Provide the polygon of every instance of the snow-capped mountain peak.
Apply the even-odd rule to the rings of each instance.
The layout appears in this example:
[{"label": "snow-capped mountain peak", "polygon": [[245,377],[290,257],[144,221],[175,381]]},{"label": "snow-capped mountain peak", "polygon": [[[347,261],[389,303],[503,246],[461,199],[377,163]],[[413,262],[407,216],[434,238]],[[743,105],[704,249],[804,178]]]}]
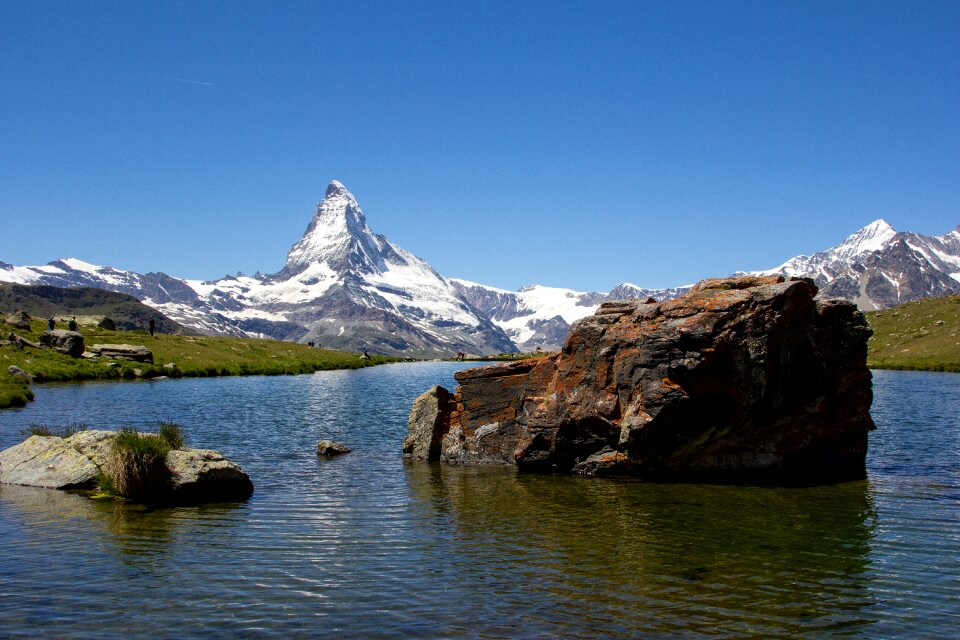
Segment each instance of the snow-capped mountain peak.
[{"label": "snow-capped mountain peak", "polygon": [[849,236],[843,243],[835,248],[837,257],[847,259],[871,253],[880,250],[897,235],[896,230],[883,219],[878,219]]},{"label": "snow-capped mountain peak", "polygon": [[862,310],[881,309],[927,297],[936,297],[960,292],[960,234],[950,233],[939,236],[924,236],[916,233],[895,231],[886,221],[880,219],[857,231],[838,245],[810,256],[798,256],[773,269],[752,273],[756,275],[777,275],[811,277],[820,289],[821,296],[846,298],[855,302]]},{"label": "snow-capped mountain peak", "polygon": [[352,193],[340,181],[332,180],[327,188],[323,201],[317,204],[314,214],[303,236],[289,251],[283,273],[289,275],[299,273],[316,263],[325,263],[336,271],[355,270],[368,273],[382,271],[384,267],[379,245],[374,233],[367,225],[363,212]]}]

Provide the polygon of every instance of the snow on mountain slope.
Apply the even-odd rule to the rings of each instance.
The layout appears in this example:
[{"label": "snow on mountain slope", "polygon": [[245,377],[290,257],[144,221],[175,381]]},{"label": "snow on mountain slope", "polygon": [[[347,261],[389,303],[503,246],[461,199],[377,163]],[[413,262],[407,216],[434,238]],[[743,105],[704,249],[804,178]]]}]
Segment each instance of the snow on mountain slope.
[{"label": "snow on mountain slope", "polygon": [[608,293],[575,291],[570,289],[532,285],[515,292],[460,279],[450,279],[464,298],[473,306],[481,311],[506,332],[517,346],[524,351],[534,351],[537,347],[549,351],[559,350],[565,340],[573,322],[594,313],[602,302],[638,297],[654,297],[659,300],[674,298],[690,287],[657,290],[645,289],[625,282]]},{"label": "snow on mountain slope", "polygon": [[881,218],[857,231],[837,246],[810,256],[797,256],[772,269],[750,273],[765,275],[779,274],[812,278],[820,288],[821,295],[845,298],[856,302],[862,310],[882,309],[927,297],[937,297],[960,292],[960,228],[940,236],[928,236],[907,232],[898,232]]},{"label": "snow on mountain slope", "polygon": [[332,181],[301,239],[292,246],[283,269],[274,275],[228,276],[216,281],[183,280],[160,273],[142,274],[94,265],[71,257],[36,267],[18,267],[0,262],[0,280],[67,287],[92,286],[130,294],[187,326],[206,333],[271,337],[316,342],[328,347],[400,355],[428,356],[451,355],[459,351],[478,355],[516,351],[506,334],[461,298],[453,286],[433,270],[429,264],[370,229],[354,196],[340,182]]}]

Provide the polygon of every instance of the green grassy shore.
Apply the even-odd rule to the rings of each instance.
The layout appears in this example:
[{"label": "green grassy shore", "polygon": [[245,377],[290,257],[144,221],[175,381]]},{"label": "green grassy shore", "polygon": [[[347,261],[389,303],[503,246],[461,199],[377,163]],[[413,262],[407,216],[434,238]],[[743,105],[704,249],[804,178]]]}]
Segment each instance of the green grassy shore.
[{"label": "green grassy shore", "polygon": [[[13,364],[33,375],[37,382],[130,379],[137,377],[136,368],[144,379],[160,376],[185,377],[235,375],[274,375],[308,373],[320,370],[358,368],[396,360],[378,355],[364,361],[358,354],[316,348],[277,340],[159,334],[153,337],[143,331],[109,331],[86,323],[80,327],[87,345],[117,343],[143,345],[153,350],[155,365],[117,360],[114,367],[106,360],[79,360],[45,349],[24,348],[21,352],[11,344],[0,345],[0,408],[22,406],[33,399],[33,393],[24,379],[7,374],[8,367]],[[909,369],[960,372],[960,295],[929,299],[865,314],[875,334],[869,341],[868,367],[884,369]],[[34,320],[28,332],[0,324],[0,338],[6,339],[12,331],[35,343],[46,328],[45,321]],[[503,354],[483,360],[509,361],[543,354]],[[177,367],[169,370],[162,365],[173,362]]]},{"label": "green grassy shore", "polygon": [[960,295],[921,300],[890,309],[866,313],[866,317],[874,333],[868,345],[868,365],[872,368],[943,371],[960,372]]},{"label": "green grassy shore", "polygon": [[[362,359],[359,354],[311,347],[295,343],[263,339],[157,334],[151,337],[146,331],[110,331],[88,325],[80,325],[88,349],[93,344],[129,344],[146,346],[154,353],[154,365],[122,360],[76,359],[50,350],[25,347],[21,351],[11,344],[0,345],[0,408],[22,406],[34,397],[24,379],[8,374],[8,368],[14,364],[33,376],[36,382],[131,379],[162,377],[194,377],[236,375],[275,375],[309,373],[320,370],[351,369],[391,362],[397,359],[379,356]],[[46,321],[33,320],[30,331],[18,330],[0,323],[0,338],[6,340],[11,332],[36,343],[46,328]],[[167,363],[174,363],[176,368],[164,368]]]}]

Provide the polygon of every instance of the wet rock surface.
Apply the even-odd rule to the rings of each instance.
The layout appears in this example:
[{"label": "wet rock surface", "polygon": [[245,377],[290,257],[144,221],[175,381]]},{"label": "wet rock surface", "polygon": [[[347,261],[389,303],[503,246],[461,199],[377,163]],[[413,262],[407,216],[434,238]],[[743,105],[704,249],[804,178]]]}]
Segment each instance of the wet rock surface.
[{"label": "wet rock surface", "polygon": [[350,448],[343,444],[332,440],[325,440],[327,439],[318,441],[316,452],[318,456],[328,458],[340,456],[351,452]]},{"label": "wet rock surface", "polygon": [[618,474],[663,480],[823,483],[864,477],[868,430],[875,428],[868,412],[872,401],[871,377],[865,363],[870,328],[852,302],[814,299],[817,289],[810,280],[776,276],[702,280],[684,297],[664,302],[621,301],[602,305],[595,315],[575,323],[560,355],[457,372],[458,391],[446,398],[436,391],[429,411],[413,408],[405,451],[412,458],[450,462],[514,464],[522,469],[590,475]]}]

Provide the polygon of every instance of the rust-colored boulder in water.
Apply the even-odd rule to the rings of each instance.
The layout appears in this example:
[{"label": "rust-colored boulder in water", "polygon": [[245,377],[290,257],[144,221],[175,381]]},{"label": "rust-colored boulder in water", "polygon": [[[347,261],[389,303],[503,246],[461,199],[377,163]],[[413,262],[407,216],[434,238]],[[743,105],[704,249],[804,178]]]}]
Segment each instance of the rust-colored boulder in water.
[{"label": "rust-colored boulder in water", "polygon": [[575,323],[559,355],[457,372],[458,391],[429,414],[432,425],[419,425],[412,414],[409,430],[433,439],[420,446],[440,453],[418,457],[449,462],[515,464],[522,469],[586,474],[622,474],[661,480],[745,481],[818,483],[864,478],[868,430],[875,428],[869,413],[872,396],[870,373],[866,366],[866,346],[871,330],[854,304],[840,300],[815,300],[816,286],[809,280],[774,276],[704,280],[679,299],[663,302],[622,301],[602,305],[594,315]]}]

